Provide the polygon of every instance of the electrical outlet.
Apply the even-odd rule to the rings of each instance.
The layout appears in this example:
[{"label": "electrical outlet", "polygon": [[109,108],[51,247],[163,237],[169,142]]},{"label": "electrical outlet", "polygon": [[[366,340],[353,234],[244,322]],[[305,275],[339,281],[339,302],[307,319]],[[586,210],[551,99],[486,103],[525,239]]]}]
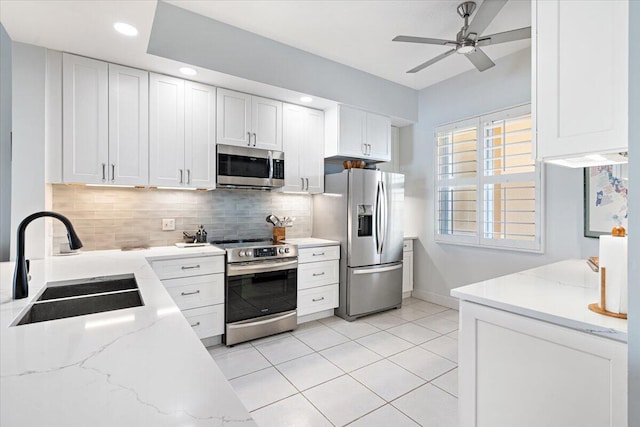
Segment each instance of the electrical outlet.
[{"label": "electrical outlet", "polygon": [[165,231],[174,231],[175,229],[175,219],[162,219],[162,230]]}]

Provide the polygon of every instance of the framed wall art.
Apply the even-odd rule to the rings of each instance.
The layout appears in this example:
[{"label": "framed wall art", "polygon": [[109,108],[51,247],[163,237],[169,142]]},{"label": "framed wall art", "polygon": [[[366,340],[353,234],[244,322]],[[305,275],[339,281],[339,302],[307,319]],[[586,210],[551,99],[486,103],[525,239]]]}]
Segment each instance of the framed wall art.
[{"label": "framed wall art", "polygon": [[623,226],[628,232],[628,164],[590,167],[584,169],[584,236],[596,238],[604,234],[610,234],[613,227],[617,225]]}]

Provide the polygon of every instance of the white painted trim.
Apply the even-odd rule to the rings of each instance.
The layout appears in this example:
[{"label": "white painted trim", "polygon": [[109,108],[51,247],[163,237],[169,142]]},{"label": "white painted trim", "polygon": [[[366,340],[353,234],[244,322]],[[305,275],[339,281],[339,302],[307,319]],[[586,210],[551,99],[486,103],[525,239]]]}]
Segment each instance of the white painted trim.
[{"label": "white painted trim", "polygon": [[307,314],[309,315],[298,316],[297,321],[298,325],[308,322],[324,318],[333,316],[334,314],[334,309],[329,309],[327,310],[326,310],[315,313]]},{"label": "white painted trim", "polygon": [[459,304],[459,300],[453,297],[441,295],[433,292],[427,291],[418,290],[414,289],[412,292],[412,297],[419,299],[429,302],[447,307],[453,309],[458,310]]}]

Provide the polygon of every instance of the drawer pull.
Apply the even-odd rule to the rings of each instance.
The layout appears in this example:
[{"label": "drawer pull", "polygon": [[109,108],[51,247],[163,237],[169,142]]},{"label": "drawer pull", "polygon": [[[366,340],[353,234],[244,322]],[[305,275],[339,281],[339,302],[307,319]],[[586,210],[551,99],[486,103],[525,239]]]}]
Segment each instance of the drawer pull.
[{"label": "drawer pull", "polygon": [[200,267],[199,263],[198,265],[192,266],[182,266],[181,269],[184,270],[195,269],[199,269]]},{"label": "drawer pull", "polygon": [[313,253],[312,256],[324,256],[325,254],[325,252],[321,252],[323,253],[317,253],[319,254]]},{"label": "drawer pull", "polygon": [[319,276],[321,276],[325,274],[325,272],[320,272],[322,273],[313,273],[313,275],[314,277]]},{"label": "drawer pull", "polygon": [[199,294],[200,292],[200,290],[197,290],[193,292],[181,292],[181,296],[186,296],[190,295]]},{"label": "drawer pull", "polygon": [[202,323],[199,321],[194,324],[191,324],[189,325],[193,328],[198,326]]},{"label": "drawer pull", "polygon": [[311,300],[314,302],[321,301],[325,299],[325,297],[320,297],[322,298],[317,298],[317,299],[315,298]]}]

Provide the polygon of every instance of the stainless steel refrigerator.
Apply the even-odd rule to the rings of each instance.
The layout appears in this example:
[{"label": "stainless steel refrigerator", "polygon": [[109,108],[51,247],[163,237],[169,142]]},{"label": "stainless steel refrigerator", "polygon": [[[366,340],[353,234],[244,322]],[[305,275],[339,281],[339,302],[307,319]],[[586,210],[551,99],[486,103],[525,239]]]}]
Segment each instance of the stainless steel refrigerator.
[{"label": "stainless steel refrigerator", "polygon": [[314,196],[313,236],[341,241],[339,306],[335,314],[349,321],[361,316],[400,306],[402,301],[403,215],[404,189],[404,175],[365,169],[349,169],[338,173],[325,176],[325,194]]}]

